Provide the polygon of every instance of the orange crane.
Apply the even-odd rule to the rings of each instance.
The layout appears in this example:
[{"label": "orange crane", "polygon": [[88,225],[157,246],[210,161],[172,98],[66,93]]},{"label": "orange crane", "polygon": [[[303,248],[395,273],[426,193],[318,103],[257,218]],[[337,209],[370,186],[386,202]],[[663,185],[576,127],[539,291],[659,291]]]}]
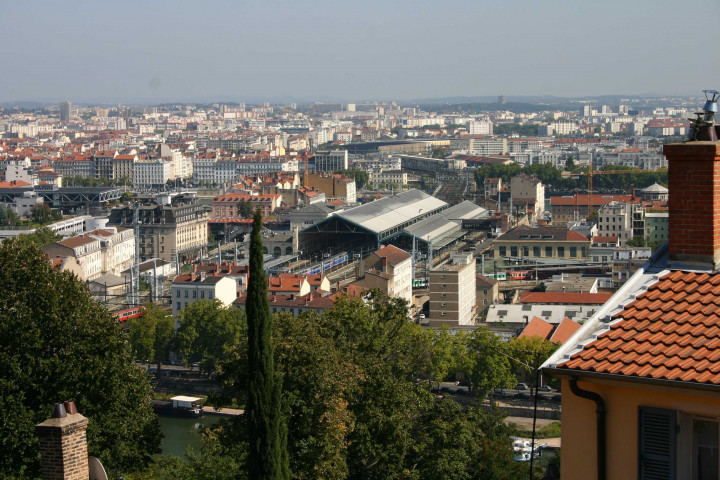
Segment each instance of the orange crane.
[{"label": "orange crane", "polygon": [[588,176],[588,207],[587,211],[588,217],[592,212],[592,202],[593,180],[594,175],[622,174],[636,173],[640,171],[639,169],[621,170],[607,170],[593,171],[592,162],[590,162],[589,168],[588,172],[572,173],[571,172],[570,176]]}]

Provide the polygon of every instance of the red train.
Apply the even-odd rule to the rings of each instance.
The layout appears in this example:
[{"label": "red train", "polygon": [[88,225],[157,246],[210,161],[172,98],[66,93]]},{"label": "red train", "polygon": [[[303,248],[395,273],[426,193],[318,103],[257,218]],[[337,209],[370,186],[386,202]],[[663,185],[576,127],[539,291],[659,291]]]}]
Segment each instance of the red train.
[{"label": "red train", "polygon": [[124,322],[131,318],[143,316],[146,312],[145,306],[139,306],[137,307],[133,307],[118,311],[112,313],[119,322]]}]

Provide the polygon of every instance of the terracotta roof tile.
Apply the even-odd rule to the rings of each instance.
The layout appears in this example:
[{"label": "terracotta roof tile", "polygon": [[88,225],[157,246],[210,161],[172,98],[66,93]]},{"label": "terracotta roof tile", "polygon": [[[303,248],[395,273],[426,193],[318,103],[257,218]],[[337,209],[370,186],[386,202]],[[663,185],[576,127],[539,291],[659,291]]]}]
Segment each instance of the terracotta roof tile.
[{"label": "terracotta roof tile", "polygon": [[525,337],[534,336],[538,336],[544,339],[547,339],[553,329],[553,325],[543,320],[538,317],[534,317],[528,324],[519,336],[520,338]]},{"label": "terracotta roof tile", "polygon": [[678,271],[669,272],[613,318],[621,320],[613,324],[610,329],[559,366],[559,368],[616,374],[634,377],[641,377],[720,385],[720,284],[720,273],[713,274]]}]

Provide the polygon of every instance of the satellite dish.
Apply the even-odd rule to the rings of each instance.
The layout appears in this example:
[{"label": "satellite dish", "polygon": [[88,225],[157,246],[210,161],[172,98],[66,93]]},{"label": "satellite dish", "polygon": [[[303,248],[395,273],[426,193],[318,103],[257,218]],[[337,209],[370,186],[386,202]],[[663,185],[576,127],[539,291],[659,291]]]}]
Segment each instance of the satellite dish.
[{"label": "satellite dish", "polygon": [[89,456],[88,458],[89,476],[89,480],[108,480],[108,477],[102,464],[97,458],[93,456]]}]

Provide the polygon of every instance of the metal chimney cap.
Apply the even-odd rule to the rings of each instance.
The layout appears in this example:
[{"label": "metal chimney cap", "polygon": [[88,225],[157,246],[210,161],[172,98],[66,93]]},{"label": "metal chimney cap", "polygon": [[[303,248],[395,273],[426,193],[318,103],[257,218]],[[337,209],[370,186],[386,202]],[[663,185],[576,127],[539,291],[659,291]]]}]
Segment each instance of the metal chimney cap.
[{"label": "metal chimney cap", "polygon": [[52,418],[63,418],[67,417],[67,412],[63,403],[55,403],[52,414]]}]

